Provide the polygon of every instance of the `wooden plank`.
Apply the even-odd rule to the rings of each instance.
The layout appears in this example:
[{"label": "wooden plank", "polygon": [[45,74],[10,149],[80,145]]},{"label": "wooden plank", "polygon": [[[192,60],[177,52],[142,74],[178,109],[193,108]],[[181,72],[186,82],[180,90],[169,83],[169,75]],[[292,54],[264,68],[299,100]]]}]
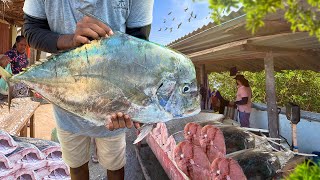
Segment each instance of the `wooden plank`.
[{"label": "wooden plank", "polygon": [[274,61],[272,53],[270,52],[271,53],[267,53],[265,58],[264,61],[266,76],[266,96],[267,104],[268,124],[268,128],[270,133],[270,137],[275,138],[279,138],[279,119],[276,101],[275,79],[274,74]]},{"label": "wooden plank", "polygon": [[35,120],[34,115],[34,113],[30,118],[30,137],[34,138],[35,136],[35,123],[34,118]]},{"label": "wooden plank", "polygon": [[25,124],[20,131],[20,136],[23,137],[27,137],[27,125]]},{"label": "wooden plank", "polygon": [[[205,89],[206,88],[205,85],[205,66],[203,63],[200,68],[200,78],[201,82],[200,87],[200,92],[203,87]],[[204,95],[204,98],[202,92],[201,94],[201,109],[205,109],[206,108],[205,105],[206,101],[206,97]]]},{"label": "wooden plank", "polygon": [[263,52],[267,53],[272,51],[274,57],[276,53],[277,54],[281,54],[291,56],[300,56],[298,55],[305,56],[319,56],[320,58],[320,53],[315,51],[310,50],[306,50],[287,48],[279,47],[263,46],[259,45],[245,44],[243,47],[245,51]]},{"label": "wooden plank", "polygon": [[2,103],[2,108],[0,105],[0,129],[3,130],[12,135],[19,135],[20,131],[22,130],[29,120],[34,113],[37,108],[40,104],[39,102],[32,101],[31,98],[27,97],[25,98],[15,98],[12,100],[12,104],[11,109],[9,114],[8,109],[8,105],[4,102],[0,102],[1,105]]},{"label": "wooden plank", "polygon": [[199,56],[212,53],[228,49],[232,48],[236,48],[238,50],[242,50],[243,48],[243,46],[242,45],[247,43],[247,40],[240,40],[242,41],[230,42],[232,43],[223,44],[223,45],[212,48],[207,49],[202,51],[199,51],[194,53],[188,54],[188,58],[189,56],[190,58]]}]

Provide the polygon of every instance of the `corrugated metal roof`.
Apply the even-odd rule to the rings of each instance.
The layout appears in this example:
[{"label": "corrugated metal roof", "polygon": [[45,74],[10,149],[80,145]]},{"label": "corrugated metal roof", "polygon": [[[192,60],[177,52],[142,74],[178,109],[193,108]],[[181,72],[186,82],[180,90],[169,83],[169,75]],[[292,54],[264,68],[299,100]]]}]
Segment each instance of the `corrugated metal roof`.
[{"label": "corrugated metal roof", "polygon": [[168,46],[181,52],[189,56],[196,65],[206,64],[206,72],[217,71],[215,72],[227,71],[232,67],[236,66],[240,71],[260,71],[264,69],[264,58],[268,52],[273,52],[275,69],[277,71],[285,69],[308,69],[320,72],[320,44],[317,38],[309,36],[307,32],[301,32],[291,33],[290,26],[283,18],[283,13],[279,12],[267,16],[265,20],[265,26],[254,35],[247,31],[245,27],[246,20],[244,15],[237,17],[218,26],[206,27],[200,29],[169,44]]},{"label": "corrugated metal roof", "polygon": [[[209,22],[208,24],[204,25],[201,27],[181,37],[173,41],[166,45],[169,46],[176,43],[183,39],[185,39],[189,37],[193,36],[199,33],[201,33],[214,27],[218,25],[217,24],[213,22]],[[234,11],[232,12],[227,16],[222,17],[221,21],[221,25],[222,24],[228,21],[238,17],[244,15],[244,13],[242,9],[237,10],[239,11]]]}]

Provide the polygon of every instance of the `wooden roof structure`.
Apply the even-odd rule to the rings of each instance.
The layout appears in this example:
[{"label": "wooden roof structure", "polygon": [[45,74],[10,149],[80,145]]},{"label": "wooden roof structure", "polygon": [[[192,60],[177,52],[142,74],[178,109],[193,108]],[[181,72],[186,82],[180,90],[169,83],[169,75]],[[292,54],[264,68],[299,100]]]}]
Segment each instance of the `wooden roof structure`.
[{"label": "wooden roof structure", "polygon": [[13,25],[22,26],[23,24],[23,11],[22,9],[24,4],[24,0],[0,0],[0,19],[7,21],[8,23]]},{"label": "wooden roof structure", "polygon": [[320,44],[317,38],[311,36],[306,32],[299,32],[291,33],[290,24],[285,21],[281,12],[269,15],[265,19],[265,26],[259,29],[257,33],[253,35],[250,31],[247,31],[245,27],[246,23],[245,14],[218,25],[211,23],[167,45],[168,46],[181,52],[189,56],[196,66],[205,65],[205,73],[229,71],[231,67],[236,67],[241,71],[260,71],[264,69],[264,59],[267,53],[272,52],[274,57],[274,67],[276,71],[288,69],[294,69],[311,70],[320,72]]}]

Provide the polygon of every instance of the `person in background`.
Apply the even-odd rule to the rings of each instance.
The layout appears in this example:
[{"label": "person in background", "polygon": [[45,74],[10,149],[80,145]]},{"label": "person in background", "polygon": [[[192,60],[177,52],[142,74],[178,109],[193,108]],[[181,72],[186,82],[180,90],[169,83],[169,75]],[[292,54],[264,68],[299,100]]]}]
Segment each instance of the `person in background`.
[{"label": "person in background", "polygon": [[249,119],[250,117],[252,102],[251,103],[252,92],[247,79],[242,75],[236,75],[235,79],[237,84],[237,88],[238,88],[236,96],[236,100],[237,101],[229,103],[232,105],[236,105],[239,113],[239,119],[241,127],[250,127]]},{"label": "person in background", "polygon": [[[152,22],[153,0],[91,0],[55,1],[33,0],[25,0],[23,9],[24,13],[24,33],[30,46],[39,50],[52,53],[57,53],[64,50],[68,50],[89,43],[102,37],[106,38],[114,34],[113,30],[124,32],[135,37],[148,40]],[[89,175],[88,162],[90,158],[89,150],[91,138],[94,136],[97,148],[98,161],[107,172],[107,180],[124,179],[124,168],[126,161],[126,153],[125,128],[130,128],[134,125],[129,116],[120,112],[108,115],[106,118],[106,126],[101,126],[97,127],[91,124],[85,119],[79,117],[56,106],[54,106],[55,119],[57,123],[57,132],[62,151],[62,156],[64,161],[70,168],[70,172],[72,180],[85,179],[89,179]],[[78,9],[79,9],[98,17],[96,18],[83,15]],[[101,19],[109,24],[110,26],[100,21],[97,19]]]},{"label": "person in background", "polygon": [[[5,55],[9,57],[10,59],[12,74],[17,74],[21,72],[25,68],[28,66],[29,62],[27,58],[26,50],[27,44],[26,38],[23,36],[16,36],[16,41],[14,45],[10,50],[5,53]],[[30,96],[30,92],[28,87],[23,83],[21,82],[22,83],[17,83],[13,85],[12,96],[15,98],[23,97],[27,97]]]},{"label": "person in background", "polygon": [[[5,55],[1,55],[0,58],[0,66],[5,69],[5,70],[11,74],[12,74],[11,66],[10,62],[10,58],[9,57]],[[0,77],[0,96],[1,96],[0,98],[4,96],[2,95],[8,95],[9,89],[8,85],[7,84],[4,79]]]},{"label": "person in background", "polygon": [[16,41],[13,47],[8,51],[4,54],[7,56],[11,59],[11,66],[12,72],[13,74],[17,74],[22,71],[22,69],[27,67],[29,63],[26,52],[27,42],[25,37],[23,36],[17,36],[16,39]]},{"label": "person in background", "polygon": [[225,108],[225,107],[229,105],[229,101],[224,99],[221,95],[219,91],[218,90],[214,91],[211,95],[211,102],[212,108],[215,112],[218,111],[220,115],[221,114],[224,114]]}]

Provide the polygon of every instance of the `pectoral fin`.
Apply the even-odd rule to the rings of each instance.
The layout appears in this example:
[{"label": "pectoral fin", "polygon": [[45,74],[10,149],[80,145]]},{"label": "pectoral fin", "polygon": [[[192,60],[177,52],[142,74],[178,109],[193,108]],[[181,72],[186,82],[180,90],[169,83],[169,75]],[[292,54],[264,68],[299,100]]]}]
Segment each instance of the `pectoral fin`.
[{"label": "pectoral fin", "polygon": [[138,143],[139,142],[145,138],[151,131],[153,128],[153,124],[147,124],[143,125],[140,129],[140,133],[136,139],[133,143],[134,144]]}]

